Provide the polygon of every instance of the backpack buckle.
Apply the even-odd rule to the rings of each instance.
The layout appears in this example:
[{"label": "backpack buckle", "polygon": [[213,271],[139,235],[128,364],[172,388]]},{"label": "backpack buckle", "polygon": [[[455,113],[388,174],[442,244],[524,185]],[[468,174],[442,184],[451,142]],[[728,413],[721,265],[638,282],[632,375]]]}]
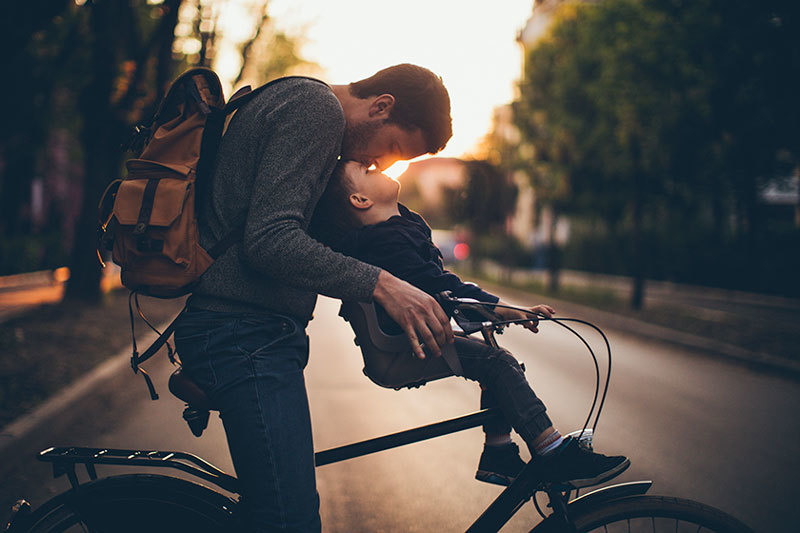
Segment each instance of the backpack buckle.
[{"label": "backpack buckle", "polygon": [[163,240],[155,239],[142,235],[136,239],[136,245],[137,251],[144,252],[159,252],[159,253],[163,251],[164,242]]}]

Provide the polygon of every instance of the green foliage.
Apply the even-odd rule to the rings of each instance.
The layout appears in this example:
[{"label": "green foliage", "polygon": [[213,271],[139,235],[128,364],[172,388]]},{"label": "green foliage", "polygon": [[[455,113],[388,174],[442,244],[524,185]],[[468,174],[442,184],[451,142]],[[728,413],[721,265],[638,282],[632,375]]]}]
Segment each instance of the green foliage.
[{"label": "green foliage", "polygon": [[[758,242],[770,240],[766,212],[760,205],[759,192],[767,182],[789,173],[800,162],[800,135],[796,127],[800,113],[796,95],[800,93],[800,5],[784,0],[749,2],[742,0],[609,0],[585,5],[569,5],[559,13],[549,35],[528,54],[520,99],[515,104],[515,120],[525,143],[533,147],[534,159],[525,166],[540,201],[574,217],[599,219],[610,242],[625,242],[626,248],[613,256],[625,262],[623,273],[642,279],[645,275],[682,276],[698,267],[717,268],[717,263],[700,264],[693,250],[741,251],[734,265],[749,264],[756,279],[777,270],[766,261]],[[714,279],[713,269],[700,277]],[[577,258],[573,243],[568,257]],[[780,261],[773,252],[766,257]]]},{"label": "green foliage", "polygon": [[471,230],[474,235],[481,235],[502,233],[507,219],[514,209],[516,200],[517,190],[513,182],[494,165],[484,160],[469,160],[464,162],[466,169],[466,182],[462,188],[452,189],[445,189],[445,208],[453,222],[464,225]]},{"label": "green foliage", "polygon": [[502,234],[484,235],[479,235],[472,239],[470,246],[471,255],[475,258],[484,258],[491,259],[506,268],[512,268],[516,267],[527,268],[531,267],[532,257],[530,250],[525,247],[512,235]]}]

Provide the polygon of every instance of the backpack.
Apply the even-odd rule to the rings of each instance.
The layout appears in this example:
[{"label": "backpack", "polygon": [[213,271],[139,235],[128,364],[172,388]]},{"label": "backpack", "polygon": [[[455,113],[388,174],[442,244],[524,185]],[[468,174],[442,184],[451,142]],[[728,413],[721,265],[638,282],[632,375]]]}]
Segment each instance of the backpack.
[{"label": "backpack", "polygon": [[[174,329],[178,316],[157,339],[145,352],[139,355],[136,346],[132,305],[134,300],[139,314],[152,329],[139,308],[138,294],[162,298],[174,298],[190,293],[202,275],[221,254],[242,238],[245,217],[234,221],[233,229],[207,250],[200,245],[197,220],[205,198],[210,192],[215,159],[228,117],[277,79],[252,91],[249,86],[238,90],[226,104],[219,78],[215,72],[207,68],[198,67],[186,71],[172,83],[160,104],[150,127],[138,127],[128,146],[139,156],[126,161],[127,177],[112,182],[103,193],[99,204],[98,257],[104,267],[100,250],[111,250],[113,261],[121,267],[121,283],[132,292],[129,304],[133,342],[132,369],[139,373],[139,364],[150,358],[164,345]],[[153,400],[158,397],[147,374],[141,370]],[[167,342],[168,354],[174,363],[172,347]]]},{"label": "backpack", "polygon": [[226,104],[219,79],[211,69],[193,68],[178,77],[169,88],[157,111],[149,128],[139,128],[131,144],[144,144],[139,157],[126,160],[127,176],[110,184],[100,200],[99,249],[111,250],[113,261],[121,267],[121,281],[124,286],[140,294],[162,298],[173,298],[188,294],[202,275],[220,254],[241,238],[241,228],[237,228],[208,250],[199,245],[197,219],[204,197],[210,189],[211,174],[227,116],[255,95],[248,87],[239,92]]}]

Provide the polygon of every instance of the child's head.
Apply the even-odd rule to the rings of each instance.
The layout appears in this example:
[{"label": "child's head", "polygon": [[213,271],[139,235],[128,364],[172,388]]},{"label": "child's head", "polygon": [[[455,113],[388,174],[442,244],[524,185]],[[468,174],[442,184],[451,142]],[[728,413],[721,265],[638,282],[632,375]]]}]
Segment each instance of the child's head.
[{"label": "child's head", "polygon": [[317,205],[312,229],[323,234],[338,234],[370,224],[376,223],[389,218],[391,212],[396,210],[400,185],[394,180],[375,169],[370,170],[361,163],[343,160],[337,166],[332,174],[327,187]]}]

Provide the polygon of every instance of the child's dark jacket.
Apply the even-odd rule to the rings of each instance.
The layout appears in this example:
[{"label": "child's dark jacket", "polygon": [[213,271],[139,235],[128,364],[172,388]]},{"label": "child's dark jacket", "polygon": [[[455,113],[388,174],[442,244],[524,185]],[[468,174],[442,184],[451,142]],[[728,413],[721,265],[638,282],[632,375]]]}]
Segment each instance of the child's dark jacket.
[{"label": "child's dark jacket", "polygon": [[[420,215],[398,203],[399,214],[379,223],[362,227],[350,233],[334,245],[334,249],[368,263],[379,267],[432,295],[445,291],[451,291],[453,296],[494,303],[498,302],[498,297],[482,290],[475,284],[464,282],[456,275],[444,269],[442,255],[431,239],[431,229]],[[382,328],[388,333],[401,333],[399,326],[390,320],[383,310],[379,308],[379,317]]]}]

